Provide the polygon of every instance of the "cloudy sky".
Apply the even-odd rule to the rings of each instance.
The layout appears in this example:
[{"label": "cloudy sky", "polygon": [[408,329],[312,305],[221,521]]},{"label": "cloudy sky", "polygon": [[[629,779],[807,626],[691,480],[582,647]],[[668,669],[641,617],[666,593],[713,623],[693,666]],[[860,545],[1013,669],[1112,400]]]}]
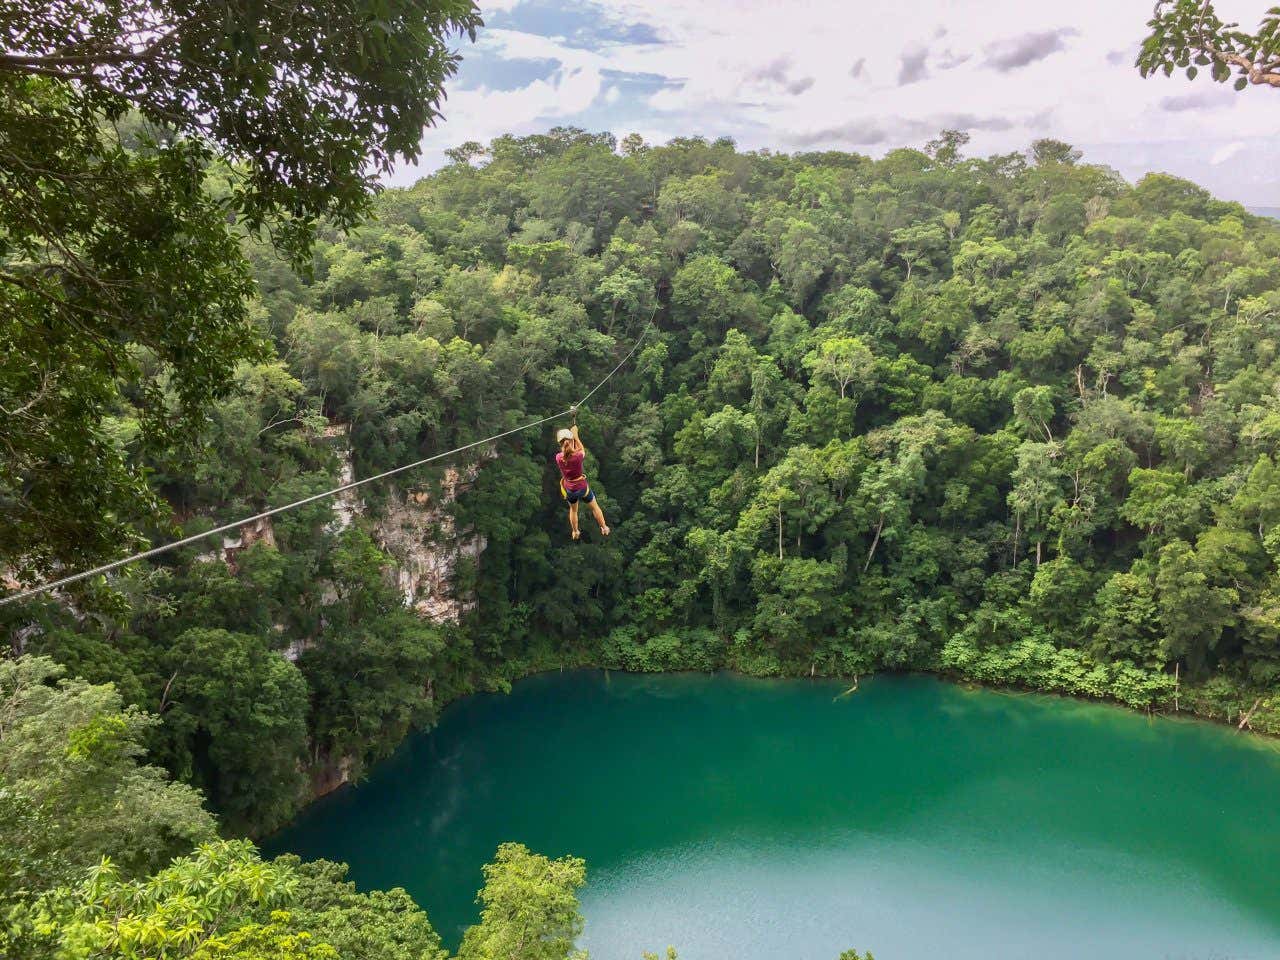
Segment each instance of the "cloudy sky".
[{"label": "cloudy sky", "polygon": [[[1152,0],[895,0],[889,3],[860,0],[604,0],[481,0],[486,25],[475,44],[462,43],[463,64],[449,89],[445,122],[426,134],[421,165],[397,170],[393,182],[406,184],[443,163],[443,150],[468,140],[486,141],[502,133],[526,134],[561,124],[642,136],[654,144],[679,135],[730,136],[744,149],[802,150],[836,148],[877,155],[898,146],[919,146],[946,126],[971,132],[971,153],[1019,150],[1041,135],[1064,139],[1084,149],[1088,161],[1110,164],[1131,179],[1157,169],[1194,179],[1224,197],[1256,205],[1280,206],[1280,91],[1255,87],[1236,95],[1225,85],[1159,76],[1143,80],[1132,65]],[[1216,0],[1220,14],[1252,30],[1271,0]]]}]

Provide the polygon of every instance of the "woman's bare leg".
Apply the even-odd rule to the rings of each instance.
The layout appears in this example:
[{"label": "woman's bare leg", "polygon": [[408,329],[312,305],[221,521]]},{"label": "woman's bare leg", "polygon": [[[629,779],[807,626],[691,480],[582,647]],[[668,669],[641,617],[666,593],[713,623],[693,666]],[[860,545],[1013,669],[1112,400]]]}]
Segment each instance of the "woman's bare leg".
[{"label": "woman's bare leg", "polygon": [[569,512],[569,522],[571,533],[571,537],[575,540],[579,539],[580,533],[578,522],[578,502],[570,503],[568,510]]},{"label": "woman's bare leg", "polygon": [[608,536],[611,532],[605,520],[602,510],[594,498],[589,505],[595,519],[604,535]]}]

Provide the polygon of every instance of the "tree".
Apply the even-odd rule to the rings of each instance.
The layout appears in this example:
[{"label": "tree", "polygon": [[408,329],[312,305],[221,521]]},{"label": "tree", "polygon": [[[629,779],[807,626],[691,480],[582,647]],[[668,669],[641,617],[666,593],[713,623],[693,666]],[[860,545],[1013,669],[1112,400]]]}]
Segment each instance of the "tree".
[{"label": "tree", "polygon": [[788,658],[794,658],[798,652],[810,648],[815,640],[827,634],[832,627],[839,609],[834,600],[845,571],[842,564],[805,557],[777,558],[763,554],[756,558],[753,571],[754,586],[759,599],[753,625],[754,636],[769,642],[771,648]]},{"label": "tree", "polygon": [[[419,155],[421,130],[438,119],[444,81],[454,73],[459,58],[447,45],[454,34],[474,34],[481,21],[471,0],[393,1],[382,5],[302,3],[285,10],[238,2],[228,8],[199,0],[193,5],[126,0],[103,10],[86,1],[21,0],[8,6],[0,23],[5,39],[0,74],[7,84],[37,77],[67,94],[84,116],[101,113],[117,118],[129,107],[181,138],[199,138],[234,171],[229,204],[252,228],[281,217],[286,249],[301,255],[312,223],[322,216],[348,226],[365,210],[372,185],[370,174],[386,173],[397,156],[412,160]],[[359,45],[360,56],[349,56],[353,42]]]},{"label": "tree", "polygon": [[904,280],[911,281],[913,269],[918,263],[928,266],[931,259],[944,251],[948,242],[948,238],[942,226],[936,223],[923,223],[901,228],[891,235],[890,241],[898,256],[908,266]]},{"label": "tree", "polygon": [[403,597],[384,575],[391,558],[377,549],[364,531],[353,529],[345,531],[329,556],[335,600],[323,606],[323,625],[315,642],[299,657],[298,666],[308,682],[311,738],[315,751],[333,760],[344,758],[354,762],[357,775],[366,763],[384,756],[414,727],[434,716],[434,704],[423,695],[433,658],[445,646],[439,628],[405,607]]},{"label": "tree", "polygon": [[307,688],[299,669],[272,650],[264,638],[212,628],[194,628],[178,636],[165,656],[164,671],[168,678],[161,709],[168,741],[167,764],[204,790],[213,808],[225,817],[230,829],[264,831],[279,826],[296,810],[302,794],[301,762],[305,756]]},{"label": "tree", "polygon": [[[239,240],[242,231],[268,229],[275,245],[301,265],[320,217],[348,227],[365,211],[377,177],[398,156],[417,157],[422,128],[437,118],[443,82],[456,68],[447,38],[480,25],[471,0],[354,4],[301,3],[287,9],[242,2],[180,4],[127,0],[104,7],[89,0],[17,0],[0,12],[0,281],[0,412],[5,422],[0,473],[0,563],[28,579],[49,574],[58,564],[79,569],[136,546],[130,524],[161,516],[160,505],[145,482],[138,456],[193,442],[211,402],[228,391],[237,362],[265,357],[247,302],[253,288]],[[109,430],[107,417],[123,413],[140,427],[127,444]]]},{"label": "tree", "polygon": [[63,670],[47,658],[30,656],[0,662],[0,813],[0,891],[0,904],[24,891],[29,895],[69,881],[104,857],[109,857],[122,877],[139,877],[214,835],[214,820],[203,810],[199,793],[186,785],[170,782],[163,770],[141,763],[144,742],[159,721],[134,707],[123,708],[119,694],[110,685],[94,685],[80,679],[60,679]]},{"label": "tree", "polygon": [[619,220],[636,210],[645,192],[644,181],[635,161],[614,154],[612,138],[595,141],[583,131],[572,129],[564,131],[569,144],[564,150],[538,166],[527,186],[532,210],[564,230],[577,223],[586,229],[585,245],[594,249],[602,247]]},{"label": "tree", "polygon": [[960,160],[963,147],[968,144],[972,136],[966,131],[951,129],[946,129],[941,132],[938,138],[928,142],[925,147],[925,153],[938,163],[945,166],[952,166]]},{"label": "tree", "polygon": [[[213,398],[227,390],[237,361],[264,356],[246,305],[253,283],[221,206],[204,190],[203,147],[187,140],[139,152],[128,150],[115,126],[102,127],[98,115],[69,86],[38,77],[15,77],[0,70],[0,242],[0,404],[4,418],[0,479],[0,562],[27,578],[47,573],[58,563],[79,568],[121,551],[121,527],[161,510],[138,465],[138,453],[161,450],[195,434]],[[124,415],[135,424],[128,441],[108,430],[108,415]]]},{"label": "tree", "polygon": [[1024,388],[1014,395],[1013,402],[1014,418],[1027,434],[1043,434],[1046,443],[1054,443],[1050,425],[1055,415],[1053,389],[1046,386]]},{"label": "tree", "polygon": [[773,359],[765,358],[757,362],[751,372],[751,394],[748,407],[755,428],[754,445],[754,466],[758,470],[760,466],[762,446],[786,418],[789,403],[784,390],[784,383],[782,375]]},{"label": "tree", "polygon": [[504,843],[498,847],[495,860],[484,867],[485,885],[476,897],[482,908],[480,923],[466,930],[457,960],[507,960],[517,957],[521,960],[585,960],[586,953],[575,948],[583,927],[576,891],[586,882],[585,861],[570,856],[554,860],[532,853],[520,843]]},{"label": "tree", "polygon": [[1204,564],[1190,545],[1179,538],[1161,548],[1155,581],[1160,621],[1164,629],[1163,651],[1169,659],[1184,660],[1193,674],[1205,668],[1209,653],[1216,646],[1224,628],[1234,621],[1233,611],[1239,596],[1234,589],[1214,586]]},{"label": "tree", "polygon": [[1257,31],[1252,34],[1237,29],[1238,24],[1224,22],[1217,16],[1213,3],[1208,0],[1159,0],[1152,18],[1147,25],[1152,31],[1145,39],[1137,61],[1140,72],[1145,77],[1159,70],[1169,77],[1175,69],[1183,69],[1189,79],[1195,79],[1200,68],[1209,66],[1211,78],[1217,82],[1225,82],[1237,73],[1234,88],[1239,91],[1251,84],[1280,88],[1280,8],[1273,7],[1265,13]]},{"label": "tree", "polygon": [[1186,530],[1193,522],[1198,510],[1198,503],[1188,495],[1185,474],[1163,470],[1136,468],[1129,473],[1130,492],[1120,509],[1120,514],[1131,523],[1145,528],[1150,535],[1159,532]]},{"label": "tree", "polygon": [[1017,522],[1015,529],[1013,554],[1016,561],[1018,543],[1023,517],[1027,518],[1027,533],[1034,538],[1036,546],[1036,566],[1040,565],[1042,557],[1042,544],[1046,530],[1045,522],[1055,508],[1063,499],[1061,488],[1062,474],[1056,462],[1060,452],[1057,444],[1026,441],[1017,450],[1017,465],[1012,475],[1013,487],[1008,496],[1008,503],[1014,509]]},{"label": "tree", "polygon": [[737,329],[730,329],[725,334],[724,340],[719,349],[707,381],[707,393],[710,404],[741,405],[747,401],[751,388],[751,381],[754,367],[760,362],[760,358],[747,336]]},{"label": "tree", "polygon": [[875,367],[875,357],[869,347],[859,337],[839,337],[823,341],[806,359],[806,364],[818,375],[831,378],[838,386],[841,399],[847,398],[850,387],[854,387],[855,401],[874,383]]},{"label": "tree", "polygon": [[775,247],[774,262],[779,278],[791,296],[791,302],[798,309],[803,309],[823,278],[834,264],[834,253],[831,243],[816,226],[804,220],[793,218],[788,222]]},{"label": "tree", "polygon": [[882,539],[894,539],[901,536],[910,516],[911,501],[923,486],[925,473],[923,458],[919,449],[902,450],[895,459],[876,460],[863,476],[859,486],[859,495],[864,501],[867,515],[874,525],[874,531],[862,569],[864,573],[868,571]]},{"label": "tree", "polygon": [[1083,156],[1081,151],[1062,141],[1050,138],[1039,138],[1032,142],[1030,153],[1033,164],[1038,167],[1057,165],[1074,166]]},{"label": "tree", "polygon": [[698,256],[688,261],[676,274],[672,281],[671,302],[673,319],[690,329],[701,330],[711,342],[718,341],[730,327],[737,326],[742,329],[740,321],[750,318],[754,304],[744,284],[729,265],[712,256]]},{"label": "tree", "polygon": [[1262,537],[1280,521],[1280,476],[1271,457],[1262,454],[1251,468],[1245,483],[1233,499],[1233,505],[1247,521],[1255,523],[1258,535]]},{"label": "tree", "polygon": [[1163,664],[1165,656],[1160,640],[1161,628],[1154,581],[1144,562],[1129,571],[1113,573],[1097,592],[1084,619],[1084,625],[1090,636],[1089,650],[1101,661],[1122,659],[1149,667],[1156,667]]},{"label": "tree", "polygon": [[304,862],[292,854],[276,859],[275,863],[293,877],[293,883],[288,908],[293,926],[308,932],[315,941],[331,946],[343,960],[445,960],[447,954],[426,915],[402,888],[358,892],[354,883],[346,880],[347,865],[321,860]]},{"label": "tree", "polygon": [[1185,476],[1190,479],[1194,471],[1204,463],[1208,453],[1208,446],[1202,425],[1194,420],[1177,418],[1159,417],[1156,422],[1155,429],[1156,440],[1165,456],[1175,465],[1181,465]]}]

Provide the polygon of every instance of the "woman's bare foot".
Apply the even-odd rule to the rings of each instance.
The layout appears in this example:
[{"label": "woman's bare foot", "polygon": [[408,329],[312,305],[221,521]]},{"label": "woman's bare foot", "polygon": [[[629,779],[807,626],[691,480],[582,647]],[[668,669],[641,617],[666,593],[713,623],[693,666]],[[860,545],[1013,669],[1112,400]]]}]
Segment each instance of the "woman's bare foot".
[{"label": "woman's bare foot", "polygon": [[571,531],[571,535],[572,539],[576,541],[580,538],[580,531],[576,529]]},{"label": "woman's bare foot", "polygon": [[602,534],[607,537],[611,532],[610,527],[606,525],[602,525],[600,529]]}]

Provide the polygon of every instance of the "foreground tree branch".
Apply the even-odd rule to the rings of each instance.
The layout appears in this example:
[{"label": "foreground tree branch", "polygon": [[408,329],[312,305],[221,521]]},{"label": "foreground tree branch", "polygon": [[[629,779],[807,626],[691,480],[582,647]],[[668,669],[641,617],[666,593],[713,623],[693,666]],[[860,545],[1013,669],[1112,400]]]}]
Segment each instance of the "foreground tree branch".
[{"label": "foreground tree branch", "polygon": [[0,411],[19,411],[0,420],[0,568],[25,579],[58,568],[90,566],[124,552],[136,542],[135,526],[160,520],[164,512],[145,480],[144,460],[200,442],[209,406],[232,388],[236,365],[266,356],[263,334],[248,311],[254,288],[242,246],[246,233],[263,237],[297,267],[307,264],[316,223],[348,228],[362,217],[383,173],[398,158],[416,158],[423,129],[438,119],[444,84],[458,63],[450,42],[481,24],[473,0],[301,0],[285,3],[250,0],[15,0],[0,6]]},{"label": "foreground tree branch", "polygon": [[1159,0],[1148,23],[1151,32],[1144,43],[1136,64],[1145,78],[1159,69],[1167,76],[1181,68],[1193,80],[1202,68],[1208,67],[1211,77],[1218,82],[1226,82],[1235,74],[1234,88],[1241,91],[1251,84],[1280,88],[1280,7],[1272,7],[1264,15],[1258,30],[1252,34],[1241,31],[1236,23],[1225,23],[1218,17],[1210,0]]}]

